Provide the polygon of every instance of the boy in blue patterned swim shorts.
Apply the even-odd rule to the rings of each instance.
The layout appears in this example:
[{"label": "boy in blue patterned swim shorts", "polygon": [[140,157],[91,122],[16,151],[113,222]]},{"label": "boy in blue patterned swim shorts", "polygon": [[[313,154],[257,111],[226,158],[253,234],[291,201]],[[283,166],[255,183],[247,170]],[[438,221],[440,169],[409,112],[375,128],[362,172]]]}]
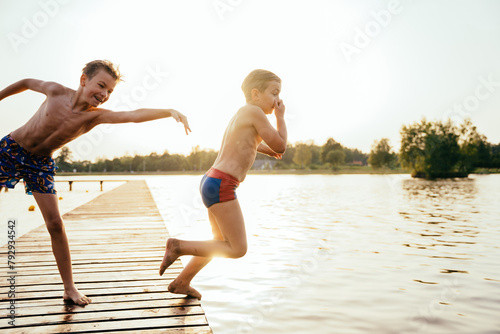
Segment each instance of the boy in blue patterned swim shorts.
[{"label": "boy in blue patterned swim shorts", "polygon": [[[281,79],[273,73],[265,70],[254,70],[243,81],[242,87],[247,104],[239,109],[230,121],[226,129],[218,156],[212,167],[201,180],[200,189],[203,202],[207,208],[214,239],[209,241],[188,241],[171,238],[167,240],[165,255],[159,269],[160,276],[181,255],[190,255],[194,256],[176,279],[170,283],[168,290],[173,293],[184,294],[201,299],[201,294],[190,285],[191,279],[215,256],[235,258],[241,257],[247,252],[247,242],[243,217],[235,191],[238,186],[245,178],[248,171],[252,165],[258,152],[280,159],[286,148],[287,132],[284,117],[285,108],[283,102],[279,97],[281,89]],[[266,116],[274,112],[276,117],[277,129],[273,127]]]},{"label": "boy in blue patterned swim shorts", "polygon": [[22,179],[24,179],[26,193],[30,194],[34,191],[40,193],[45,193],[56,194],[54,183],[54,177],[56,169],[55,161],[49,156],[44,156],[32,154],[19,145],[9,134],[0,140],[0,186],[4,187],[13,188]]},{"label": "boy in blue patterned swim shorts", "polygon": [[62,218],[59,212],[58,201],[54,184],[55,164],[51,156],[58,149],[100,124],[109,123],[143,122],[172,116],[178,122],[182,122],[187,135],[190,130],[186,117],[174,109],[140,109],[133,111],[116,112],[98,107],[107,100],[122,76],[110,61],[97,60],[88,63],[83,69],[78,89],[74,90],[54,82],[48,82],[32,79],[25,79],[17,82],[0,91],[0,101],[7,97],[29,89],[46,95],[46,99],[35,114],[27,123],[0,140],[0,187],[13,188],[20,179],[24,179],[27,193],[32,193],[40,209],[51,237],[52,248],[64,286],[63,298],[79,305],[86,305],[92,301],[80,292],[74,285],[69,245]]}]

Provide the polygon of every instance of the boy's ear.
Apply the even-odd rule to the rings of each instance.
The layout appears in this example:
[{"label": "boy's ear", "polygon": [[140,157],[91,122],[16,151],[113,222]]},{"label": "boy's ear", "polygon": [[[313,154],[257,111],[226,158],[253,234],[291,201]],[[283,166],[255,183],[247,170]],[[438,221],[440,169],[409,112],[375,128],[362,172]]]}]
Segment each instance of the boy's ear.
[{"label": "boy's ear", "polygon": [[81,86],[85,86],[86,80],[87,82],[87,78],[86,74],[82,74],[80,78],[80,84]]},{"label": "boy's ear", "polygon": [[257,88],[253,88],[251,91],[251,94],[252,100],[258,101],[259,100],[259,96],[260,92]]}]

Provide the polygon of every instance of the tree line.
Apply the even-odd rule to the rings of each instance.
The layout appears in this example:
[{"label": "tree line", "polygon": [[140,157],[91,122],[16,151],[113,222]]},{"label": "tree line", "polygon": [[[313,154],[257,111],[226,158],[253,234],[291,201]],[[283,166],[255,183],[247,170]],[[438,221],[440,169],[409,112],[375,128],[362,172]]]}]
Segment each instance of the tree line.
[{"label": "tree line", "polygon": [[[174,171],[204,171],[209,169],[217,157],[218,151],[203,149],[196,145],[189,155],[171,154],[166,151],[162,154],[152,153],[148,155],[122,156],[113,159],[99,158],[94,162],[88,161],[72,161],[72,153],[68,147],[63,147],[55,159],[59,172],[151,172]],[[324,145],[318,146],[313,142],[288,144],[286,151],[281,160],[277,160],[268,156],[258,153],[256,159],[258,161],[267,161],[266,168],[281,169],[336,169],[344,165],[368,165],[368,155],[357,149],[346,148],[330,137]]]},{"label": "tree line", "polygon": [[[495,145],[488,142],[486,137],[478,133],[477,129],[468,118],[459,126],[449,122],[436,121],[432,122],[423,119],[419,122],[402,126],[400,152],[395,152],[388,139],[384,138],[375,141],[369,154],[354,148],[348,148],[330,137],[323,145],[316,145],[313,141],[288,144],[287,149],[281,160],[276,159],[257,153],[255,168],[290,169],[329,169],[336,170],[345,166],[370,166],[375,169],[383,168],[388,169],[404,168],[410,172],[412,176],[429,178],[465,176],[477,168],[500,168],[500,144]],[[202,149],[196,145],[189,155],[171,154],[166,151],[162,154],[152,153],[148,155],[124,156],[112,159],[100,158],[94,162],[86,161],[72,161],[70,148],[65,147],[61,149],[59,156],[55,159],[60,171],[67,172],[146,172],[181,171],[204,171],[209,169],[217,157],[218,151]]]}]

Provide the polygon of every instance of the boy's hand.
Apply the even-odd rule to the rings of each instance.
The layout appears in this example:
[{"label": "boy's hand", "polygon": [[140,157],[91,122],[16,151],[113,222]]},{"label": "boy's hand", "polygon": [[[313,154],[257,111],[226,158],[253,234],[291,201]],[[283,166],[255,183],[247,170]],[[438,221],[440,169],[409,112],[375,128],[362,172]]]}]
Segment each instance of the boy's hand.
[{"label": "boy's hand", "polygon": [[272,150],[268,145],[263,142],[262,143],[261,142],[257,148],[257,151],[261,153],[275,158],[279,160],[282,159],[283,153],[278,153]]},{"label": "boy's hand", "polygon": [[282,99],[280,99],[276,104],[274,110],[276,117],[284,117],[285,109],[285,107]]},{"label": "boy's hand", "polygon": [[269,155],[275,158],[276,159],[281,160],[283,155],[284,154],[280,153],[273,152],[273,154]]},{"label": "boy's hand", "polygon": [[187,136],[188,134],[188,129],[190,133],[191,131],[187,119],[187,117],[181,113],[177,111],[172,109],[171,112],[171,116],[178,122],[182,122],[184,126],[186,134]]}]

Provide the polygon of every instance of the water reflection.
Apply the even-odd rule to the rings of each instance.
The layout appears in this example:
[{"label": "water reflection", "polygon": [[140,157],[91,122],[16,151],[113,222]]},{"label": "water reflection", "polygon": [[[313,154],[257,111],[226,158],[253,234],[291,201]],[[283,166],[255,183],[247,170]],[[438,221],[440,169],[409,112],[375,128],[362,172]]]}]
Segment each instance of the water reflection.
[{"label": "water reflection", "polygon": [[[450,179],[434,180],[412,179],[406,179],[402,180],[402,189],[403,187],[405,197],[411,200],[417,200],[422,202],[426,202],[426,200],[431,200],[433,203],[437,203],[441,204],[446,203],[455,203],[458,201],[468,201],[473,200],[477,191],[475,181],[474,179],[464,178],[466,179]],[[432,201],[438,197],[440,202]]]},{"label": "water reflection", "polygon": [[[455,251],[448,248],[460,246],[471,245],[476,243],[475,239],[480,232],[476,221],[479,217],[480,211],[476,204],[477,187],[474,179],[440,180],[433,181],[416,179],[406,179],[401,182],[403,199],[400,207],[399,213],[406,223],[398,229],[417,238],[412,243],[403,243],[402,246],[418,249],[430,249],[437,252],[427,255],[436,258],[462,259],[470,259],[470,257],[448,255]],[[465,272],[456,269],[454,272]]]}]

